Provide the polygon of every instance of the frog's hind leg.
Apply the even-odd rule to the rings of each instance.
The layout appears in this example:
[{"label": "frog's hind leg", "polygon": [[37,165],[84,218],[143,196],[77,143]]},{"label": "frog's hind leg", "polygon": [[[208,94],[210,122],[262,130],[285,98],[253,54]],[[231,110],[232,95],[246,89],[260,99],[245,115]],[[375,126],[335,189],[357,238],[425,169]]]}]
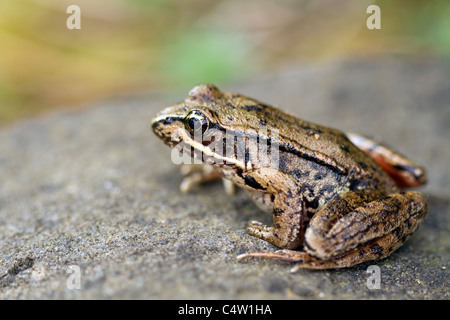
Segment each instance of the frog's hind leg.
[{"label": "frog's hind leg", "polygon": [[[300,269],[330,269],[350,267],[364,262],[382,259],[388,256],[402,245],[406,240],[418,226],[424,218],[420,216],[412,219],[403,221],[397,228],[385,235],[372,241],[365,245],[360,246],[353,250],[345,254],[332,258],[329,260],[321,260],[312,256],[305,252],[298,252],[302,254],[297,256],[299,258],[303,257],[290,271],[294,273]],[[291,254],[293,258],[296,255]]]},{"label": "frog's hind leg", "polygon": [[375,160],[382,169],[391,176],[399,187],[402,188],[418,186],[425,184],[427,180],[425,170],[423,167],[413,162],[397,152],[377,141],[356,133],[346,133],[346,135],[351,141],[354,144]]},{"label": "frog's hind leg", "polygon": [[290,271],[294,272],[300,269],[326,269],[350,267],[363,262],[385,258],[402,245],[405,240],[415,231],[422,221],[426,214],[426,202],[422,195],[416,192],[410,192],[394,194],[371,201],[370,199],[377,195],[370,192],[359,191],[357,192],[349,192],[334,200],[314,215],[305,234],[305,251],[283,250],[275,252],[252,252],[238,256],[239,260],[249,257],[267,258],[294,262],[298,264]]},{"label": "frog's hind leg", "polygon": [[[309,227],[305,235],[305,251],[318,259],[327,261],[336,267],[349,267],[363,262],[385,258],[402,245],[406,240],[418,227],[422,222],[427,212],[427,204],[425,198],[418,192],[393,193],[386,197],[378,198],[354,209],[342,216],[341,208],[337,210],[341,213],[334,213],[336,207],[331,204],[318,212],[311,220]],[[356,196],[358,192],[348,192],[342,196],[348,200]],[[307,266],[298,265],[299,269]]]},{"label": "frog's hind leg", "polygon": [[274,259],[282,261],[296,262],[295,266],[289,271],[294,273],[301,269],[334,269],[350,267],[364,262],[382,259],[388,256],[402,245],[405,240],[411,233],[411,221],[404,221],[401,225],[386,235],[367,244],[359,247],[345,254],[326,260],[319,259],[304,251],[283,250],[275,252],[251,253],[245,254],[238,257],[240,259],[251,257]]}]

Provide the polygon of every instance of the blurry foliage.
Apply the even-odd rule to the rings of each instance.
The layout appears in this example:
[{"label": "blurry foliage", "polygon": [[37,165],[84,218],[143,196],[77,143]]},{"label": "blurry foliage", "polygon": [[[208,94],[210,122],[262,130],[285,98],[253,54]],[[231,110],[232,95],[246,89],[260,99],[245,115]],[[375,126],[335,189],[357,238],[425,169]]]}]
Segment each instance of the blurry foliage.
[{"label": "blurry foliage", "polygon": [[[0,8],[0,124],[50,108],[87,104],[93,100],[121,94],[169,90],[188,90],[196,84],[203,82],[223,83],[268,73],[275,68],[300,62],[345,58],[357,55],[402,53],[422,56],[439,55],[446,59],[450,57],[450,3],[446,0],[423,1],[415,0],[323,0],[319,1],[305,0],[236,0],[224,1],[195,0],[189,1],[159,0],[1,0]],[[373,31],[366,29],[366,7],[371,4],[378,4],[381,8],[382,29]],[[81,7],[81,30],[67,30],[66,25],[66,7],[75,3]]]}]

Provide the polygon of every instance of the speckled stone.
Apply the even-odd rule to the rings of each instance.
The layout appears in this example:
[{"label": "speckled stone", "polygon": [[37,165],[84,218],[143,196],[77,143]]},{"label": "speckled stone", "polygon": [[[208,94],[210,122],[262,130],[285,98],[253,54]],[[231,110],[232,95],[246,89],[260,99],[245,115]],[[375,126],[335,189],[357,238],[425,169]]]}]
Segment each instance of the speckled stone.
[{"label": "speckled stone", "polygon": [[[242,191],[231,197],[225,194],[220,183],[197,188],[189,194],[181,194],[177,189],[182,177],[170,160],[170,150],[151,133],[149,121],[160,109],[184,98],[190,88],[177,95],[144,96],[106,101],[91,108],[67,112],[59,112],[16,123],[0,129],[0,299],[126,299],[362,299],[448,299],[450,236],[449,210],[450,178],[450,69],[440,61],[407,61],[396,58],[380,58],[295,67],[248,83],[217,86],[224,91],[236,91],[290,111],[305,119],[349,131],[356,131],[378,137],[427,167],[430,182],[423,190],[429,201],[429,213],[425,222],[406,244],[387,259],[374,263],[367,263],[348,269],[289,273],[291,263],[251,260],[238,263],[234,257],[250,250],[275,250],[274,246],[245,234],[246,223],[253,218],[270,224],[271,216],[260,212]],[[367,268],[373,264],[380,268],[380,289],[369,289]]]}]

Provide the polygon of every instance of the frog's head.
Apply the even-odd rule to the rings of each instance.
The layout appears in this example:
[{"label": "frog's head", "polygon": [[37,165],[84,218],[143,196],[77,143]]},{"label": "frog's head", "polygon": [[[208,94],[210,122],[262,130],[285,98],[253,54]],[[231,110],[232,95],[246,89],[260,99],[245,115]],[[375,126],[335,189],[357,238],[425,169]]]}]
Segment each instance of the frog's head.
[{"label": "frog's head", "polygon": [[216,123],[217,112],[214,111],[214,107],[218,104],[223,95],[216,87],[210,84],[205,84],[194,87],[189,93],[188,97],[184,101],[164,109],[153,118],[152,123],[152,128],[155,134],[167,144],[172,147],[182,141],[190,145],[194,135],[202,135]]},{"label": "frog's head", "polygon": [[201,152],[217,159],[224,156],[216,153],[217,146],[222,145],[232,146],[227,139],[231,135],[256,135],[262,124],[267,125],[262,118],[270,107],[260,104],[253,100],[240,95],[220,92],[216,87],[210,84],[204,84],[195,87],[190,91],[186,100],[162,110],[152,121],[152,128],[156,135],[168,145],[173,147],[179,144],[193,148],[194,152]]}]

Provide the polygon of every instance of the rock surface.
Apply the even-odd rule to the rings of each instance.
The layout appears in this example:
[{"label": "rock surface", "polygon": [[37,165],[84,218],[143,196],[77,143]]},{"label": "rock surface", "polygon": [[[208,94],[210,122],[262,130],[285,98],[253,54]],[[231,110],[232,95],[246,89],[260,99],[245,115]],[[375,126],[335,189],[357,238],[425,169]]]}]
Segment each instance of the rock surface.
[{"label": "rock surface", "polygon": [[[8,126],[0,130],[0,299],[109,299],[315,299],[358,299],[362,298],[393,299],[448,299],[450,239],[449,235],[450,153],[450,69],[440,61],[407,61],[395,58],[381,58],[373,60],[362,60],[297,67],[245,84],[219,88],[223,91],[235,91],[278,106],[308,120],[348,131],[356,131],[378,137],[428,168],[429,183],[423,190],[429,200],[429,212],[426,221],[404,246],[387,259],[340,270],[288,272],[292,264],[273,261],[248,260],[240,263],[235,261],[236,255],[252,250],[275,250],[274,246],[245,234],[245,225],[253,218],[270,224],[271,217],[260,212],[242,191],[232,197],[225,194],[220,183],[197,188],[188,194],[180,194],[178,187],[182,177],[170,160],[170,150],[151,133],[149,123],[152,116],[162,108],[184,98],[190,88],[178,95],[140,97],[110,101],[91,108],[69,112],[60,112]],[[380,289],[368,289],[369,265],[378,265],[381,277]]]}]

